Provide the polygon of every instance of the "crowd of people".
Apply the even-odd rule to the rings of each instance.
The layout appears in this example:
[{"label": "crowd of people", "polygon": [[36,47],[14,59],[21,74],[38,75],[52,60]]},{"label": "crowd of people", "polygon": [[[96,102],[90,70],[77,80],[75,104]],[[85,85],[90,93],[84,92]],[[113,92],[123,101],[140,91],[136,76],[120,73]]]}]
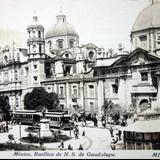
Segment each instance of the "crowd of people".
[{"label": "crowd of people", "polygon": [[[73,146],[72,147],[70,143],[66,149],[64,146],[64,142],[62,139],[59,146],[60,151],[61,150],[67,150],[65,149],[69,150],[73,150],[74,149]],[[73,129],[74,138],[77,139],[79,139],[79,134],[80,136],[79,129],[78,125],[75,125]],[[81,145],[80,143],[78,150],[84,150],[82,143]],[[85,135],[85,130],[83,130],[81,135],[82,135],[83,138]]]}]

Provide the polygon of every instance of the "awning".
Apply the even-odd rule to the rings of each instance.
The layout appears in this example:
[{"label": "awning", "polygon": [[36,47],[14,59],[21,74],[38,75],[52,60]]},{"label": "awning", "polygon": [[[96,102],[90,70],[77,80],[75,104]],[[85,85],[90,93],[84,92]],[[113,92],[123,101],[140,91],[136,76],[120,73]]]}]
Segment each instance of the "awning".
[{"label": "awning", "polygon": [[136,121],[135,123],[131,124],[128,126],[121,129],[123,131],[133,132],[146,133],[151,133],[160,132],[160,120],[150,120],[146,121]]}]

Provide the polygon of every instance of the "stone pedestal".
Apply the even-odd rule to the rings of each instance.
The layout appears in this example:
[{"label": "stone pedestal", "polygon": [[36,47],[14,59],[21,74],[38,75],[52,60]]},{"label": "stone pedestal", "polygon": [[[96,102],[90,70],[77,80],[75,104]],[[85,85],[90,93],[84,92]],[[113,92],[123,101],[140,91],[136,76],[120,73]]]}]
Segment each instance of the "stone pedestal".
[{"label": "stone pedestal", "polygon": [[52,132],[50,130],[49,124],[49,120],[45,119],[42,119],[40,122],[40,137],[45,137],[52,136]]}]

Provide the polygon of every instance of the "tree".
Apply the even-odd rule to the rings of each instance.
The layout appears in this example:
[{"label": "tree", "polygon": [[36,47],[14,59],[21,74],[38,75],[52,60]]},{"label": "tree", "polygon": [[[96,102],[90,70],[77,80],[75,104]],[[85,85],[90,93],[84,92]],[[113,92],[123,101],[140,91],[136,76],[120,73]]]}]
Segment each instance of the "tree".
[{"label": "tree", "polygon": [[12,120],[11,119],[10,110],[11,108],[9,102],[9,98],[6,96],[0,96],[0,108],[1,112],[4,116],[3,115],[3,120],[6,121],[6,125],[8,126],[8,121]]},{"label": "tree", "polygon": [[102,109],[104,116],[105,124],[104,124],[106,128],[106,124],[108,121],[108,114],[109,110],[113,107],[113,104],[111,100],[110,101],[106,100],[105,99],[103,106],[102,105]]},{"label": "tree", "polygon": [[34,88],[32,91],[32,92],[26,94],[24,98],[24,103],[25,109],[30,110],[38,110],[42,111],[44,108],[44,107],[50,110],[50,109],[54,109],[58,107],[59,102],[58,95],[55,93],[50,93],[46,92],[44,88],[40,87],[41,88]]}]

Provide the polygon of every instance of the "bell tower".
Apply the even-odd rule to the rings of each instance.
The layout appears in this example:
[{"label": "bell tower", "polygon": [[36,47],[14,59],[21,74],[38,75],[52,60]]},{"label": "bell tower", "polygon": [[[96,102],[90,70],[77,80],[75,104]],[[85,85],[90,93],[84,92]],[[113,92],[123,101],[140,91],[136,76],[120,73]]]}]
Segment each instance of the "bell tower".
[{"label": "bell tower", "polygon": [[33,21],[31,25],[27,27],[28,35],[27,46],[28,44],[28,72],[29,74],[28,79],[29,77],[28,82],[30,87],[38,87],[40,86],[40,82],[44,79],[45,75],[44,69],[45,51],[45,45],[44,32],[44,28],[43,26],[39,24],[38,20],[38,16],[34,15],[36,16],[33,16]]},{"label": "bell tower", "polygon": [[38,18],[37,16],[33,16],[33,24],[27,27],[29,28],[27,28],[28,34],[28,40],[27,42],[29,51],[28,55],[28,59],[43,58],[44,58],[45,48],[44,30],[44,27],[38,23]]}]

